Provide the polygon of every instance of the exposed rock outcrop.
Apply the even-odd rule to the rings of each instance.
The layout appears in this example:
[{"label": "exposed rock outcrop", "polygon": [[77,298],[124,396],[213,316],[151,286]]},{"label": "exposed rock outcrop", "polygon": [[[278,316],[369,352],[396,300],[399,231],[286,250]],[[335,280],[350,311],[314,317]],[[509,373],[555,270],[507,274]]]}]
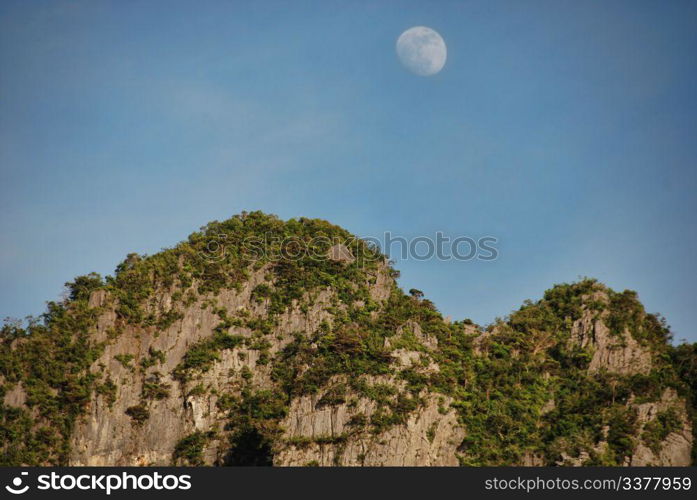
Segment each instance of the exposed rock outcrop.
[{"label": "exposed rock outcrop", "polygon": [[586,308],[583,313],[582,317],[574,322],[571,331],[571,341],[592,352],[592,358],[588,368],[590,372],[597,372],[603,370],[615,373],[625,374],[646,373],[650,372],[652,367],[652,356],[649,350],[641,346],[633,337],[630,331],[626,330],[618,335],[612,333],[603,320],[607,313],[601,314]]},{"label": "exposed rock outcrop", "polygon": [[[6,435],[29,435],[49,444],[37,451],[18,441],[0,446],[8,464],[132,465],[207,464],[393,466],[508,465],[689,465],[693,443],[690,409],[673,387],[682,387],[667,361],[666,329],[628,293],[617,294],[591,280],[559,286],[484,331],[470,322],[446,321],[420,292],[407,297],[395,284],[395,272],[378,252],[364,247],[335,242],[348,234],[321,220],[284,221],[258,214],[245,214],[208,228],[210,234],[238,245],[212,260],[207,254],[206,231],[192,235],[187,242],[148,259],[130,255],[108,284],[91,275],[73,283],[70,299],[53,309],[46,325],[26,332],[7,327],[0,345],[0,390]],[[317,233],[332,243],[312,249],[324,260],[253,260],[243,256],[243,239],[270,228],[282,236],[292,233],[307,242]],[[37,371],[37,359],[68,360]]]},{"label": "exposed rock outcrop", "polygon": [[294,401],[286,421],[286,435],[288,443],[276,457],[274,463],[278,465],[298,466],[312,464],[323,466],[335,465],[352,466],[451,466],[458,465],[456,450],[464,436],[464,431],[453,411],[441,412],[446,401],[439,403],[436,398],[431,397],[422,408],[410,415],[404,425],[396,426],[379,435],[352,435],[350,428],[351,417],[357,415],[371,416],[375,410],[375,405],[363,399],[350,409],[345,404],[317,411],[315,407],[317,402],[310,397]]},{"label": "exposed rock outcrop", "polygon": [[647,429],[647,425],[654,421],[666,412],[673,412],[677,418],[676,426],[653,447],[647,444],[645,438],[639,441],[630,461],[630,465],[635,466],[661,465],[668,466],[681,466],[690,464],[693,443],[692,424],[688,417],[684,402],[673,389],[666,389],[662,394],[659,401],[636,404],[638,420],[642,435]]}]

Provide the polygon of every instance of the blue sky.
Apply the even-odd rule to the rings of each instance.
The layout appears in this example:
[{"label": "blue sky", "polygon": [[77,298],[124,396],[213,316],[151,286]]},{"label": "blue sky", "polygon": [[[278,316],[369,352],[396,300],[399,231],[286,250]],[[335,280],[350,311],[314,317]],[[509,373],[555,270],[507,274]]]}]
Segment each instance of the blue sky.
[{"label": "blue sky", "polygon": [[[259,209],[286,218],[304,216],[325,218],[365,237],[390,232],[406,236],[444,234],[498,237],[499,258],[495,261],[399,261],[402,287],[422,289],[446,315],[486,323],[517,308],[525,298],[538,298],[553,284],[592,275],[616,289],[636,289],[649,310],[663,312],[678,337],[697,341],[697,232],[695,227],[697,174],[697,3],[686,1],[514,1],[364,2],[25,1],[4,1],[0,12],[0,317],[41,313],[45,301],[58,298],[64,282],[93,270],[108,275],[128,252],[152,253],[178,242],[210,220],[221,220],[242,211]],[[414,25],[430,26],[444,36],[449,56],[443,72],[426,78],[407,73],[396,58],[394,44],[401,32]]]}]

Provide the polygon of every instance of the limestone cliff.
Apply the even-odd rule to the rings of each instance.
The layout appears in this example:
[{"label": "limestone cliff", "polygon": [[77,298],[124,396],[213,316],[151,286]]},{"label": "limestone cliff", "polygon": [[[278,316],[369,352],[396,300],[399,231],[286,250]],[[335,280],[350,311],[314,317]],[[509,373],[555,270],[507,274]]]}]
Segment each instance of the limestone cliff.
[{"label": "limestone cliff", "polygon": [[692,425],[686,389],[668,361],[668,329],[654,316],[646,313],[631,292],[617,293],[591,280],[553,287],[539,302],[530,303],[485,330],[468,321],[449,323],[418,291],[406,296],[395,284],[396,273],[378,252],[335,225],[309,219],[282,221],[258,212],[211,224],[176,247],[150,257],[130,256],[106,282],[92,274],[69,283],[69,297],[28,328],[9,323],[3,330],[0,366],[2,457],[5,464],[138,465],[497,465],[687,465],[691,462]]}]

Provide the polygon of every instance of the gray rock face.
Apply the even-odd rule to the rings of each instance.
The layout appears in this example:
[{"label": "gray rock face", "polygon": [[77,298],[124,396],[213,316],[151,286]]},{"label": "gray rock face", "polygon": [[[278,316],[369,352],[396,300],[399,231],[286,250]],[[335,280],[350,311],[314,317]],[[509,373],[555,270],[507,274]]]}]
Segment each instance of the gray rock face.
[{"label": "gray rock face", "polygon": [[[175,446],[180,439],[196,431],[223,430],[227,415],[219,409],[217,404],[222,394],[239,392],[235,383],[243,369],[248,369],[255,387],[262,389],[273,386],[268,367],[259,363],[260,351],[241,347],[222,352],[212,368],[192,382],[184,385],[174,378],[174,372],[189,348],[197,342],[210,336],[220,319],[211,307],[202,307],[210,298],[201,299],[183,310],[183,317],[163,331],[153,332],[128,326],[115,340],[109,340],[109,334],[116,326],[116,314],[108,296],[99,290],[90,299],[90,306],[108,308],[98,322],[97,341],[107,342],[104,352],[93,368],[96,373],[103,365],[118,389],[116,400],[110,406],[103,395],[94,395],[87,413],[77,424],[72,443],[71,465],[99,466],[104,465],[167,465],[171,463]],[[345,459],[347,464],[378,464],[385,460],[410,464],[450,463],[454,460],[454,448],[446,455],[442,437],[417,446],[428,430],[442,419],[445,426],[453,426],[456,420],[452,412],[445,418],[428,406],[410,421],[404,430],[380,437],[389,445],[370,446],[367,438],[333,451],[324,450],[334,461]],[[316,410],[305,397],[292,401],[290,412],[284,423],[284,438],[317,437],[329,438],[342,435],[349,416],[364,411],[370,415],[370,402],[363,401],[349,411],[346,404]],[[296,306],[283,313],[268,340],[270,344],[268,355],[274,355],[299,333],[316,331],[323,321],[332,321],[333,292],[324,289],[310,297],[312,306],[304,312]],[[247,310],[252,317],[264,317],[268,303],[256,303],[250,296],[256,286],[265,282],[266,269],[260,269],[251,275],[247,283],[239,291],[223,290],[215,299],[216,305],[230,311]],[[149,419],[137,426],[126,413],[129,408],[140,404],[144,380],[156,373],[160,383],[169,387],[169,397],[148,403]],[[394,281],[380,268],[369,291],[374,301],[386,300]],[[205,463],[214,464],[221,461],[229,446],[223,432],[220,438],[208,443],[204,457]],[[290,452],[288,448],[276,456],[279,464],[298,464],[311,455],[310,450]],[[148,368],[143,374],[135,369],[151,350],[163,351],[166,361]],[[166,312],[171,305],[171,294],[160,295],[159,307]],[[232,327],[229,333],[248,337],[253,333],[245,327]],[[125,355],[134,357],[128,367],[116,358]],[[20,393],[5,396],[8,401],[20,403]],[[202,391],[192,391],[192,386],[200,387]]]},{"label": "gray rock face", "polygon": [[[252,293],[260,284],[269,284],[267,267],[252,272],[247,282],[237,290],[223,290],[216,296],[201,297],[179,310],[181,316],[163,330],[118,324],[115,299],[102,290],[93,293],[88,305],[101,310],[95,334],[96,341],[105,343],[104,351],[91,369],[96,376],[109,378],[118,389],[112,402],[105,394],[93,393],[86,414],[79,419],[72,435],[70,465],[92,466],[170,465],[178,442],[193,433],[215,431],[215,435],[205,444],[202,457],[204,465],[221,464],[229,448],[228,416],[219,403],[225,395],[240,395],[243,372],[256,389],[272,389],[271,367],[262,361],[262,351],[241,345],[221,352],[210,369],[185,382],[176,377],[176,370],[193,344],[212,337],[220,319],[217,311],[243,312],[249,318],[264,319],[269,307],[269,299],[256,300]],[[398,424],[376,433],[353,425],[357,419],[369,420],[379,409],[376,401],[349,391],[344,400],[327,405],[321,404],[322,393],[294,397],[280,425],[280,436],[274,450],[273,464],[284,466],[316,465],[375,466],[458,466],[459,449],[466,435],[466,422],[461,422],[448,397],[423,389],[419,396],[423,402]],[[633,455],[626,458],[626,465],[689,465],[692,445],[692,429],[684,401],[672,390],[666,390],[658,402],[629,401],[628,406],[636,410],[638,426]],[[573,323],[569,342],[590,350],[592,357],[587,371],[629,375],[650,373],[653,355],[627,332],[614,336],[606,326],[603,315],[587,310]],[[418,322],[412,320],[395,328],[395,334],[385,339],[385,347],[390,349],[396,375],[366,377],[368,384],[386,384],[403,389],[406,383],[397,376],[403,370],[417,370],[423,374],[437,374],[440,368],[430,355],[439,347],[437,338],[425,334]],[[325,321],[331,323],[342,306],[331,289],[322,289],[307,296],[307,308],[294,303],[278,319],[270,334],[265,335],[269,357],[279,352],[297,336],[317,331]],[[641,436],[649,424],[667,410],[676,413],[680,425],[657,443],[648,443]],[[139,424],[128,415],[129,409],[142,404],[144,386],[154,379],[168,391],[166,397],[147,401],[148,418]],[[370,298],[379,304],[388,299],[395,283],[384,266],[371,279]],[[168,312],[173,306],[173,290],[157,293],[156,300],[148,305],[149,311]],[[21,384],[16,384],[4,394],[4,405],[22,407],[27,397]],[[470,325],[462,326],[473,338],[474,353],[483,356],[482,345],[489,335]],[[591,457],[586,450],[576,456],[564,452],[559,465],[584,465]],[[348,263],[353,258],[345,247],[333,247],[329,258]],[[255,332],[246,326],[231,326],[227,333],[251,339]],[[526,452],[521,465],[544,465],[543,457]],[[155,352],[163,352],[163,359],[139,368]],[[551,398],[541,410],[543,415],[555,409],[555,401]],[[601,455],[608,445],[603,438],[592,451]],[[336,377],[329,384],[347,384],[347,380]]]},{"label": "gray rock face", "polygon": [[650,351],[642,347],[632,336],[628,330],[617,336],[612,334],[601,318],[597,318],[592,311],[586,310],[582,317],[573,323],[571,337],[571,342],[575,342],[582,347],[591,349],[593,353],[589,368],[589,372],[597,372],[603,370],[614,373],[624,374],[647,373],[652,369],[652,357]]},{"label": "gray rock face", "polygon": [[[625,458],[625,464],[635,466],[659,465],[670,466],[686,466],[691,464],[691,452],[693,444],[692,424],[688,417],[686,401],[671,389],[666,389],[658,402],[638,403],[633,397],[627,405],[637,412],[637,434],[635,440],[636,444],[632,456]],[[570,341],[586,348],[590,348],[593,353],[588,369],[591,373],[603,371],[625,375],[648,374],[652,367],[652,355],[649,348],[641,345],[634,339],[630,332],[625,330],[621,335],[613,335],[603,321],[605,314],[598,316],[587,309],[581,318],[574,322]],[[662,440],[657,450],[653,450],[645,444],[642,435],[647,423],[653,420],[657,414],[669,410],[674,411],[680,422],[678,430],[670,433]],[[565,455],[559,465],[582,465],[591,458],[584,452],[578,458]],[[595,448],[595,452],[602,453],[607,443],[603,439]],[[606,300],[602,294],[596,294],[595,299]]]},{"label": "gray rock face", "polygon": [[[93,397],[87,416],[78,421],[73,437],[71,465],[166,465],[171,463],[175,445],[182,438],[197,430],[204,431],[223,427],[225,415],[217,409],[218,396],[230,390],[229,385],[246,366],[252,374],[254,383],[259,387],[267,387],[271,384],[267,367],[257,364],[260,355],[259,351],[241,347],[221,352],[220,358],[209,371],[201,375],[193,384],[183,385],[174,376],[174,371],[190,347],[197,342],[210,336],[220,319],[211,307],[202,307],[208,298],[199,300],[185,309],[182,318],[163,331],[151,332],[127,327],[114,342],[108,342],[104,352],[93,368],[97,371],[100,364],[104,365],[118,389],[117,399],[110,407],[100,394]],[[323,320],[332,319],[328,312],[330,293],[323,291],[314,296],[314,306],[304,314],[296,308],[282,315],[271,339],[270,354],[274,354],[290,340],[295,332],[314,331]],[[251,274],[249,281],[238,291],[224,290],[215,298],[217,305],[230,311],[247,310],[253,316],[263,316],[267,305],[251,300],[251,291],[265,280],[266,268]],[[129,408],[140,404],[144,380],[156,373],[160,375],[160,383],[169,386],[170,395],[165,399],[152,401],[149,406],[149,418],[141,425],[134,425],[132,420],[126,413]],[[148,368],[143,375],[135,369],[151,350],[164,352],[165,362]],[[116,315],[108,311],[98,324],[98,340],[108,340],[108,333],[115,325]],[[251,331],[244,327],[233,327],[229,333],[250,337]],[[121,355],[130,355],[134,358],[128,368],[115,358]],[[108,298],[100,292],[92,299],[95,305],[103,305]],[[161,306],[166,309],[171,302],[171,296],[165,293],[161,298]],[[204,394],[191,394],[192,385],[204,388]],[[218,457],[217,453],[209,454],[209,458]]]},{"label": "gray rock face", "polygon": [[677,430],[668,434],[660,443],[657,450],[652,450],[642,439],[638,444],[630,461],[630,465],[635,466],[661,465],[668,466],[681,466],[690,465],[693,440],[692,433],[692,425],[688,418],[684,400],[678,397],[677,393],[672,389],[668,389],[662,394],[661,401],[637,404],[638,421],[642,432],[648,423],[655,419],[660,412],[672,410],[677,414],[680,423]]},{"label": "gray rock face", "polygon": [[[378,435],[351,435],[349,423],[351,416],[360,414],[370,416],[375,410],[375,404],[363,399],[350,409],[344,404],[316,411],[316,398],[304,397],[293,402],[290,413],[285,422],[286,436],[293,443],[293,438],[306,438],[300,440],[302,444],[289,444],[277,454],[274,461],[275,465],[298,466],[313,464],[324,466],[335,465],[354,466],[457,466],[456,450],[464,437],[464,432],[452,410],[442,414],[442,405],[434,398],[429,398],[425,406],[410,416],[405,425],[394,427]],[[348,436],[338,443],[331,442],[331,437],[343,436],[348,430]]]},{"label": "gray rock face", "polygon": [[18,383],[13,387],[6,393],[3,401],[5,405],[10,406],[16,407],[20,407],[24,405],[26,401],[26,394],[21,383]]}]

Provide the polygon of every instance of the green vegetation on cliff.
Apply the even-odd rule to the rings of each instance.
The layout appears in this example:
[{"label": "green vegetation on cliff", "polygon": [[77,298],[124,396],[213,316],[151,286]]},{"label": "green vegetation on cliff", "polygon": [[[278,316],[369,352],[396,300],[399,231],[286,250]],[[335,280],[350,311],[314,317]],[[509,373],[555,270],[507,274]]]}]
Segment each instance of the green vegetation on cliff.
[{"label": "green vegetation on cliff", "polygon": [[[233,465],[270,465],[282,441],[282,423],[294,398],[314,396],[318,408],[369,400],[376,410],[370,415],[354,415],[346,434],[315,438],[314,444],[341,446],[354,434],[376,436],[400,424],[425,404],[428,393],[438,396],[443,414],[454,408],[466,433],[456,452],[462,465],[552,464],[587,453],[586,464],[621,465],[641,441],[655,452],[668,434],[679,430],[683,422],[674,410],[663,411],[641,428],[634,404],[659,401],[666,389],[673,389],[689,400],[694,415],[697,356],[695,345],[670,346],[670,330],[659,316],[647,314],[633,291],[615,292],[590,279],[553,287],[537,302],[527,301],[520,309],[482,331],[469,321],[448,323],[418,289],[406,294],[387,278],[385,300],[376,300],[371,293],[381,272],[397,277],[379,252],[342,229],[324,221],[301,218],[287,221],[256,212],[209,224],[178,245],[151,256],[129,255],[105,281],[94,273],[74,279],[63,302],[49,304],[47,313],[25,326],[9,321],[0,332],[0,396],[16,402],[0,406],[0,465],[68,464],[73,429],[96,393],[111,407],[121,394],[104,364],[97,362],[104,347],[129,329],[154,335],[176,327],[192,308],[211,310],[219,323],[190,345],[169,375],[161,372],[168,353],[150,347],[141,354],[117,354],[114,359],[141,381],[140,402],[125,409],[136,433],[150,417],[152,406],[180,391],[189,397],[206,395],[208,389],[202,378],[227,354],[257,351],[256,367],[271,381],[263,387],[256,383],[258,375],[246,368],[230,374],[229,392],[217,395],[218,409],[226,415],[225,429],[195,432],[182,438],[172,453],[173,462],[202,465],[204,448],[214,440],[225,440],[228,451],[220,462]],[[601,320],[620,347],[630,339],[651,353],[651,365],[642,371],[589,370],[594,348],[572,338],[581,319]],[[308,313],[321,292],[328,292],[327,317],[313,330],[289,334],[278,352],[270,349],[283,315],[291,309]],[[216,297],[225,289],[240,293],[253,273],[261,273],[263,281],[250,288],[248,306],[231,312],[217,305]],[[106,310],[115,312],[114,326],[107,329],[105,342],[96,342],[97,321]],[[418,353],[417,362],[406,368],[394,360],[399,352]],[[325,258],[338,242],[348,248],[352,258]],[[284,444],[297,447],[310,445],[298,437]],[[161,304],[164,294],[172,301],[166,308]],[[98,290],[106,299],[91,302]]]},{"label": "green vegetation on cliff", "polygon": [[0,405],[0,465],[39,464],[65,464],[69,455],[69,441],[76,419],[81,415],[89,401],[99,375],[87,371],[100,355],[102,346],[91,341],[90,337],[98,312],[88,306],[83,295],[63,304],[49,303],[47,312],[38,320],[31,320],[25,329],[13,322],[5,324],[0,333],[0,393],[4,394],[18,388],[26,397],[23,407]]}]

